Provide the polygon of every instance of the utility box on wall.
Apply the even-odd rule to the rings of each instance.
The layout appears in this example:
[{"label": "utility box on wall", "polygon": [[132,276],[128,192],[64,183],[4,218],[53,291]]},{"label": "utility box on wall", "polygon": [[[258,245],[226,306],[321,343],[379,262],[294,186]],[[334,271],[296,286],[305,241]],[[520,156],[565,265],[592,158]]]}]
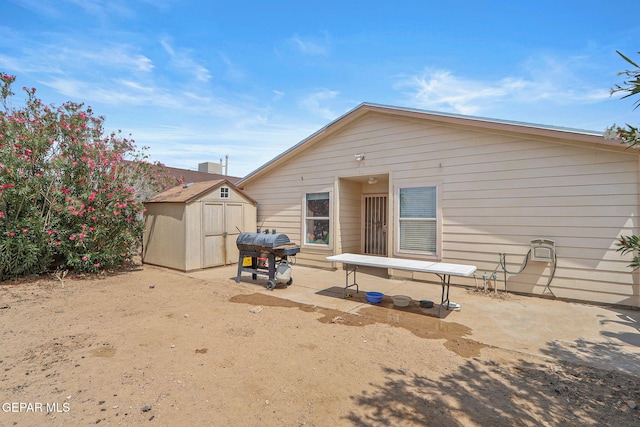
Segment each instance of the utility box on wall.
[{"label": "utility box on wall", "polygon": [[543,239],[535,239],[531,241],[531,260],[534,261],[545,262],[549,263],[555,261],[555,243],[553,240]]},{"label": "utility box on wall", "polygon": [[239,255],[235,241],[241,231],[256,230],[256,201],[225,179],[219,180],[195,183],[172,188],[148,200],[145,204],[145,227],[143,239],[143,262],[184,271],[188,271],[236,263]]}]

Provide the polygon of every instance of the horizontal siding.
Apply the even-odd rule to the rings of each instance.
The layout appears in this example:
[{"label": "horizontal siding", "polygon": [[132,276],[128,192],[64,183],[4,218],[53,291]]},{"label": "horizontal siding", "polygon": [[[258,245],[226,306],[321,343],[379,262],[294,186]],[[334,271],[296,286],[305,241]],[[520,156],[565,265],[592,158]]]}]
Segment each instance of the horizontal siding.
[{"label": "horizontal siding", "polygon": [[[248,185],[244,190],[258,201],[258,224],[281,230],[300,240],[301,215],[300,204],[306,192],[333,191],[341,178],[388,174],[390,189],[418,183],[439,184],[442,190],[443,261],[478,265],[478,271],[494,271],[501,252],[509,253],[508,259],[521,259],[527,251],[531,239],[542,237],[554,240],[557,246],[558,264],[552,286],[556,295],[571,299],[620,304],[637,301],[639,277],[628,268],[629,257],[621,257],[615,246],[618,236],[638,233],[638,156],[632,152],[620,152],[580,146],[575,142],[554,138],[534,138],[513,133],[480,130],[417,119],[405,119],[370,113],[299,152],[284,164]],[[345,187],[349,194],[333,203],[341,203],[341,244],[351,249],[359,240],[360,199],[352,196],[353,188]],[[536,263],[508,280],[514,291],[542,294],[550,266]],[[305,250],[298,256],[310,263],[322,263],[326,252]],[[389,235],[393,235],[393,191],[390,191]],[[461,284],[474,285],[473,279],[457,278]],[[365,153],[365,159],[359,163],[353,156],[357,153]]]},{"label": "horizontal siding", "polygon": [[185,255],[186,251],[185,228],[185,205],[172,203],[147,204],[147,209],[144,215],[145,227],[143,245],[143,262],[150,264],[162,266],[180,270],[186,270],[186,262]]},{"label": "horizontal siding", "polygon": [[338,208],[340,213],[338,224],[336,224],[339,237],[339,245],[336,252],[347,252],[356,253],[360,251],[361,245],[361,203],[362,185],[358,183],[350,182],[342,180],[339,186],[340,191]]}]

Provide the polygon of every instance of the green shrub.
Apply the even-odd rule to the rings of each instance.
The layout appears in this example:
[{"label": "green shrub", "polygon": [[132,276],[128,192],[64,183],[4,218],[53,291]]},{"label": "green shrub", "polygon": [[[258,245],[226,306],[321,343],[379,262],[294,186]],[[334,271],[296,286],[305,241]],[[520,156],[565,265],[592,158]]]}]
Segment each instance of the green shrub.
[{"label": "green shrub", "polygon": [[0,99],[2,106],[0,113],[0,280],[58,269],[72,270],[79,273],[118,268],[137,254],[143,230],[142,214],[143,205],[135,188],[154,192],[144,187],[158,185],[157,176],[160,165],[149,165],[143,152],[137,150],[133,141],[122,137],[119,132],[105,135],[103,127],[104,117],[94,117],[92,110],[80,104],[69,102],[58,107],[46,106],[35,95],[35,89],[25,89],[27,99],[24,108],[12,108],[10,100],[15,95],[10,88],[16,77],[0,73]]}]

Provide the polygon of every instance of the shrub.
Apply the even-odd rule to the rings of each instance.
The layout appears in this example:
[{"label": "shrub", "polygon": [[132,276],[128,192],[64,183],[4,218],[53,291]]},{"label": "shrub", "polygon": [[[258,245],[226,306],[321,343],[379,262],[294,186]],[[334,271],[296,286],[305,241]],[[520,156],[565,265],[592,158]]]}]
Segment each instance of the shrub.
[{"label": "shrub", "polygon": [[24,88],[27,98],[24,108],[11,108],[13,76],[0,73],[0,99],[2,106],[0,113],[0,280],[31,274],[36,274],[55,269],[73,270],[80,273],[119,268],[137,254],[143,230],[143,205],[135,188],[142,188],[159,184],[155,177],[160,166],[147,163],[143,150],[137,150],[133,140],[123,138],[119,131],[105,135],[103,125],[104,117],[95,117],[90,107],[86,109],[83,104],[68,102],[58,107],[44,105],[35,95],[35,89]]}]

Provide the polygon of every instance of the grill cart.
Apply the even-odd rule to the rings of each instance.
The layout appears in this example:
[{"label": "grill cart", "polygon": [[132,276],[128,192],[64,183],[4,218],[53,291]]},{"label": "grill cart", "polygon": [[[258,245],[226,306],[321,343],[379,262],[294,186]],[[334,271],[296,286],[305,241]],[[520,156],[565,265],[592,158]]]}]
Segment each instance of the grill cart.
[{"label": "grill cart", "polygon": [[[252,279],[257,280],[257,274],[268,275],[267,289],[273,290],[278,283],[284,283],[289,285],[294,281],[291,277],[291,268],[288,257],[293,256],[300,252],[300,247],[296,244],[291,242],[287,235],[280,233],[275,233],[275,229],[272,234],[264,233],[254,233],[244,232],[238,235],[236,242],[239,252],[238,271],[236,280],[239,284],[243,272],[248,272],[252,274]],[[260,258],[266,258],[267,262],[265,268],[259,261]],[[251,258],[251,265],[245,265],[245,259]]]}]

